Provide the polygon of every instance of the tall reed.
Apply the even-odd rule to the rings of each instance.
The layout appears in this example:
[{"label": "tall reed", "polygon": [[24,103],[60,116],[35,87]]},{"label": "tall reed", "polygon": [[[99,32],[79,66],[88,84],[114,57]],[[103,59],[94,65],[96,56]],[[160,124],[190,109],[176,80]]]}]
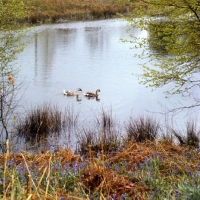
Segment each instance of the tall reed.
[{"label": "tall reed", "polygon": [[32,140],[32,139],[37,137],[39,140],[42,136],[46,136],[51,133],[57,133],[57,134],[61,131],[62,127],[62,114],[60,110],[55,106],[53,106],[47,103],[44,103],[44,105],[33,108],[25,113],[25,118],[23,119],[19,119],[17,126],[16,124],[16,129],[18,133],[19,136],[22,137],[26,138],[27,141]]},{"label": "tall reed", "polygon": [[122,129],[119,124],[117,124],[113,118],[112,109],[108,110],[103,109],[102,107],[101,111],[94,114],[95,118],[94,119],[94,124],[92,124],[92,126],[87,125],[82,127],[82,129],[77,131],[79,132],[76,134],[78,143],[77,150],[82,154],[87,153],[90,147],[91,150],[97,153],[102,151],[102,144],[106,153],[107,153],[120,148],[121,142],[120,137],[122,133]]},{"label": "tall reed", "polygon": [[158,135],[159,134],[160,126],[158,121],[152,117],[148,116],[146,117],[139,117],[135,119],[134,120],[131,116],[129,120],[125,125],[125,128],[128,139],[132,139],[136,142],[142,142],[146,140],[154,141]]},{"label": "tall reed", "polygon": [[200,129],[198,129],[197,125],[194,120],[190,120],[192,121],[187,121],[186,124],[186,129],[185,133],[183,130],[182,132],[175,130],[172,128],[171,129],[172,134],[175,136],[178,141],[180,145],[188,145],[196,147],[199,147],[200,141]]}]

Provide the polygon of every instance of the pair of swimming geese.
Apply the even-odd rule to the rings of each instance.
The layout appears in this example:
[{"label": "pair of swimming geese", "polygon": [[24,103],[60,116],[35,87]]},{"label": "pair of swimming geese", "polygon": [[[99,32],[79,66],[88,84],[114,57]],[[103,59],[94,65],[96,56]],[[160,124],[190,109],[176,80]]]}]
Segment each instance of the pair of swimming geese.
[{"label": "pair of swimming geese", "polygon": [[[80,94],[78,92],[83,90],[81,88],[77,88],[76,92],[69,91],[63,90],[63,94],[69,96],[76,96]],[[96,92],[86,92],[84,95],[84,96],[89,97],[98,97],[98,92],[100,92],[100,89],[97,89]]]}]

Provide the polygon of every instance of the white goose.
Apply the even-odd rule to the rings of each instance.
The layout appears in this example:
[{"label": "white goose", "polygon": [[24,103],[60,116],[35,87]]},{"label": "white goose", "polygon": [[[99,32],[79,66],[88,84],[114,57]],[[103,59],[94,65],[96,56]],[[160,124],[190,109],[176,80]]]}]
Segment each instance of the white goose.
[{"label": "white goose", "polygon": [[63,93],[63,94],[69,96],[75,96],[79,95],[78,91],[82,91],[82,89],[81,88],[77,88],[76,92],[68,91],[67,92],[64,88]]}]

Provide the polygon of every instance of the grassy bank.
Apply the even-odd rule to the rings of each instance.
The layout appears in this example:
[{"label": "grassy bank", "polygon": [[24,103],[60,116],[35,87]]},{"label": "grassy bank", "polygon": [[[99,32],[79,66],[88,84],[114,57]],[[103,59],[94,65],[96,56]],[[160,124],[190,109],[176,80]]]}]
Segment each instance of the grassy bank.
[{"label": "grassy bank", "polygon": [[116,13],[125,13],[131,9],[131,4],[129,1],[125,1],[121,4],[120,1],[112,0],[107,1],[105,0],[35,0],[33,1],[29,1],[25,3],[27,11],[27,17],[25,20],[30,23],[35,23],[54,22],[66,20],[83,20],[102,19],[110,18],[116,16]]},{"label": "grassy bank", "polygon": [[178,146],[166,141],[154,142],[146,141],[141,143],[128,142],[122,149],[105,154],[102,147],[102,151],[97,154],[90,150],[83,155],[78,155],[74,154],[68,149],[61,149],[56,153],[46,152],[38,155],[34,155],[26,153],[14,154],[6,154],[0,156],[0,199],[57,199],[61,200],[72,199],[105,199],[109,200],[118,199],[190,199],[200,199],[200,191],[199,187],[200,183],[200,157],[199,150],[190,146]]},{"label": "grassy bank", "polygon": [[[200,163],[199,132],[193,122],[187,123],[186,132],[183,136],[178,132],[172,129],[167,135],[160,135],[160,124],[153,117],[140,117],[135,119],[131,118],[125,123],[124,128],[125,132],[123,137],[119,137],[119,130],[112,116],[112,112],[102,109],[101,113],[96,115],[95,122],[92,127],[79,129],[83,131],[78,132],[78,145],[76,151],[74,152],[67,148],[59,148],[55,151],[47,150],[37,154],[26,152],[16,153],[7,151],[0,156],[0,199],[37,199],[54,200],[81,199],[130,200],[134,199],[141,200],[152,199],[156,200],[165,199],[186,199],[195,200],[200,199]],[[41,107],[37,107],[31,111],[21,120],[17,127],[18,133],[20,137],[25,137],[29,142],[34,143],[34,138],[40,138],[45,137],[53,131],[59,132],[60,128],[69,128],[78,124],[78,115],[74,114],[73,109],[69,108],[65,115],[61,115],[57,107],[46,105]]]}]

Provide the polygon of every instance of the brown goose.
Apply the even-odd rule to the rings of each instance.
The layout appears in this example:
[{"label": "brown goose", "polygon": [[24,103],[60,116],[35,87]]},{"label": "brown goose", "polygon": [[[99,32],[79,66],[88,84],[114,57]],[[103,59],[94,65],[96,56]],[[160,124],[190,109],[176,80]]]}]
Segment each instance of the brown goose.
[{"label": "brown goose", "polygon": [[96,93],[90,92],[86,92],[84,95],[84,96],[89,97],[97,97],[98,96],[98,92],[100,92],[100,89],[98,89],[97,88]]}]

